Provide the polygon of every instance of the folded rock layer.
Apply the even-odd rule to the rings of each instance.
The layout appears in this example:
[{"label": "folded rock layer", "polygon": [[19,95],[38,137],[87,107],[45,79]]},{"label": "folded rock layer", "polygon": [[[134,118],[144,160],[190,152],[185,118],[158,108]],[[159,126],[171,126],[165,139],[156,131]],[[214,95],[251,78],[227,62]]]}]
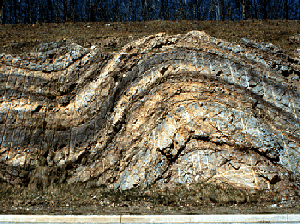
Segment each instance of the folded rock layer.
[{"label": "folded rock layer", "polygon": [[259,44],[243,38],[240,46],[214,38],[201,31],[192,31],[183,35],[169,36],[163,33],[147,37],[128,44],[117,53],[105,54],[95,48],[87,49],[73,43],[65,42],[42,44],[36,52],[18,56],[4,54],[0,55],[0,144],[0,179],[13,184],[45,186],[55,183],[69,183],[93,181],[98,185],[106,185],[111,188],[128,189],[135,187],[147,187],[154,184],[164,187],[180,184],[203,183],[224,183],[238,188],[251,189],[276,189],[286,194],[297,191],[297,178],[300,173],[299,141],[300,137],[299,117],[300,113],[299,64],[297,60],[286,55],[272,44]]}]

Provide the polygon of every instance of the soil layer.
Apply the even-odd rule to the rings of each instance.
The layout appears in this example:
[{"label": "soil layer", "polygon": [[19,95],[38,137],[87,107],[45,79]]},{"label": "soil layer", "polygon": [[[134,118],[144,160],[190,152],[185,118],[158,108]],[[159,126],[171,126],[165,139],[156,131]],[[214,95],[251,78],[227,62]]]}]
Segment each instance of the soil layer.
[{"label": "soil layer", "polygon": [[89,183],[86,184],[62,185],[48,188],[44,190],[32,190],[28,188],[12,186],[5,184],[1,184],[0,197],[0,214],[46,214],[61,215],[65,214],[80,215],[96,215],[139,214],[211,214],[257,214],[280,213],[299,213],[300,209],[298,205],[290,205],[280,201],[280,197],[273,192],[265,191],[255,191],[248,193],[242,189],[234,189],[227,186],[208,184],[179,185],[173,189],[162,189],[156,186],[146,189],[141,189],[137,188],[123,191],[117,190],[109,190],[104,186],[100,187],[96,187]]}]

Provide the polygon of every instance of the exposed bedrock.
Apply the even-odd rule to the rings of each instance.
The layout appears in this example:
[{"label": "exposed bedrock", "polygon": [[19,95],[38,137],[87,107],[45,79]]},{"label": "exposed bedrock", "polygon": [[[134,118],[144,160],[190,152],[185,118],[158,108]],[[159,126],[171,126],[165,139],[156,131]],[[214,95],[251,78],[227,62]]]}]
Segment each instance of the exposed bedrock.
[{"label": "exposed bedrock", "polygon": [[299,118],[300,114],[299,81],[299,61],[286,55],[272,44],[263,44],[243,39],[242,44],[237,45],[211,37],[201,31],[193,31],[183,35],[169,36],[165,34],[150,36],[128,44],[118,53],[105,54],[100,52],[96,48],[86,49],[78,45],[67,42],[44,44],[35,53],[19,56],[0,54],[0,96],[0,178],[4,181],[14,184],[48,185],[52,183],[68,183],[92,181],[98,185],[104,184],[113,188],[128,189],[139,186],[146,187],[155,183],[164,188],[179,183],[186,184],[203,182],[212,183],[225,183],[235,187],[247,189],[272,189],[281,191],[283,195],[293,195],[298,190],[300,135]]}]

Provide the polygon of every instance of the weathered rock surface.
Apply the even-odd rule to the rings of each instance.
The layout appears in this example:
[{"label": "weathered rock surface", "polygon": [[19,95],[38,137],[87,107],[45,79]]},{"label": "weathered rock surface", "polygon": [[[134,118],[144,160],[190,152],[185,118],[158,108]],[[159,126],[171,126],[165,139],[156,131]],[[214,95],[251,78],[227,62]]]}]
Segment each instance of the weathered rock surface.
[{"label": "weathered rock surface", "polygon": [[127,189],[138,186],[145,187],[155,183],[163,187],[168,187],[178,183],[188,184],[201,182],[216,183],[226,183],[232,186],[251,190],[268,189],[282,191],[282,197],[294,198],[298,190],[297,178],[300,173],[300,134],[299,61],[286,55],[272,44],[260,44],[244,39],[239,46],[211,37],[201,31],[193,31],[183,35],[169,36],[163,33],[147,37],[128,44],[118,53],[104,54],[95,48],[86,49],[78,45],[65,42],[43,44],[37,52],[22,56],[0,55],[0,178],[8,183],[42,186],[64,182],[68,183],[92,181],[98,185],[104,184],[113,188]]}]

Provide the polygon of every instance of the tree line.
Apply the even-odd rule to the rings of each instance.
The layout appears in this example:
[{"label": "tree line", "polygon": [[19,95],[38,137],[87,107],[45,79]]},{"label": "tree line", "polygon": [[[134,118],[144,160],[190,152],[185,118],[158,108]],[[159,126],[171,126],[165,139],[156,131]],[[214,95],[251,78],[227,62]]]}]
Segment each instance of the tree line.
[{"label": "tree line", "polygon": [[29,23],[49,23],[76,22],[94,22],[105,21],[109,22],[120,21],[131,21],[154,20],[160,19],[165,20],[233,20],[256,19],[279,19],[300,20],[300,0],[0,0],[0,23],[4,24]]}]

